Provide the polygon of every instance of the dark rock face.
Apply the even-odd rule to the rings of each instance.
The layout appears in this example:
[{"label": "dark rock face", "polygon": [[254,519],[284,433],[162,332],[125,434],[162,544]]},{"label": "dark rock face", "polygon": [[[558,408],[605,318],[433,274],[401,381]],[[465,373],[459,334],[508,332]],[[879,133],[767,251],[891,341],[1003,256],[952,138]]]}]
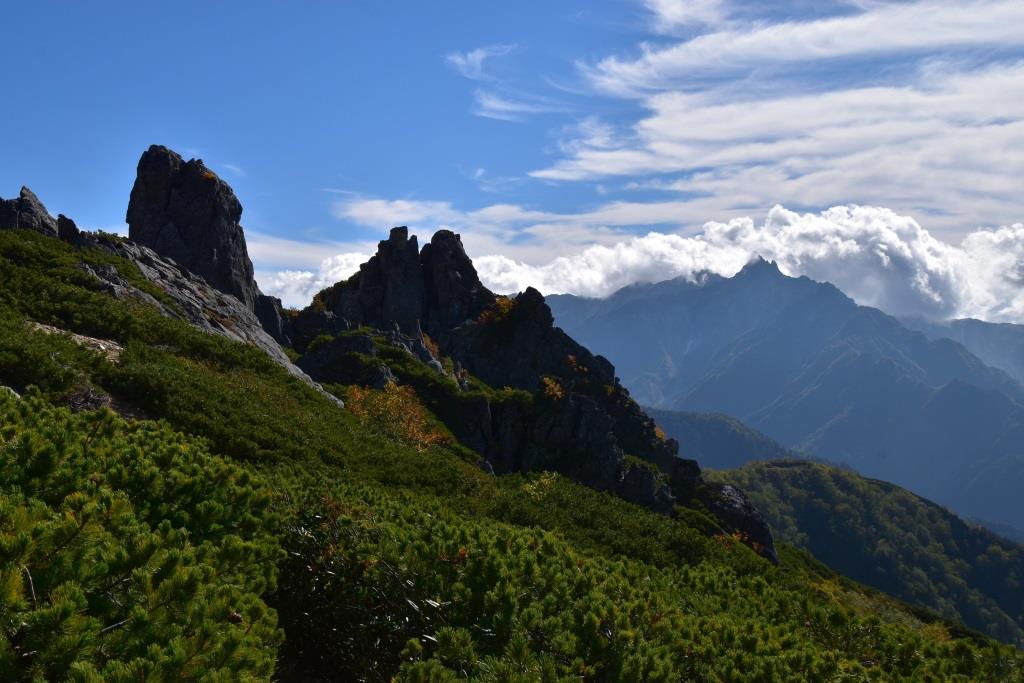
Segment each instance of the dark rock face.
[{"label": "dark rock face", "polygon": [[0,229],[29,229],[55,238],[58,234],[58,225],[56,220],[51,216],[35,194],[28,187],[22,187],[18,199],[0,200]]},{"label": "dark rock face", "polygon": [[255,300],[253,310],[264,329],[277,341],[282,344],[290,345],[289,324],[284,308],[280,299],[267,295],[259,294]]},{"label": "dark rock face", "polygon": [[[563,394],[532,410],[513,402],[492,403],[485,398],[469,402],[458,439],[484,456],[496,472],[548,469],[560,471],[589,486],[618,494],[632,501],[667,514],[672,511],[675,499],[667,482],[678,445],[657,435],[654,423],[646,417],[617,381],[612,364],[586,350],[553,325],[552,315],[539,291],[528,289],[513,300],[501,299],[482,285],[457,233],[439,230],[421,252],[405,227],[395,228],[355,276],[320,293],[314,303],[291,322],[294,336],[309,340],[314,334],[313,328],[296,334],[299,319],[314,328],[317,323],[336,328],[340,319],[350,326],[367,325],[388,331],[388,339],[439,372],[444,369],[425,342],[424,332],[438,345],[443,354],[490,385],[537,391],[544,378],[555,378]],[[351,352],[350,341],[336,341],[302,357],[299,365],[313,377],[327,381],[340,381],[332,373],[341,354]],[[656,464],[654,468],[627,463],[626,452]]]},{"label": "dark rock face", "polygon": [[253,267],[248,255],[240,220],[242,208],[231,188],[197,159],[186,162],[176,153],[162,146],[153,145],[141,157],[126,216],[131,240],[152,249],[157,253],[176,262],[204,279],[216,289],[236,297],[252,311],[260,294],[253,278]]},{"label": "dark rock face", "polygon": [[407,227],[398,227],[391,230],[389,239],[379,243],[377,254],[361,266],[358,274],[351,280],[336,287],[326,296],[328,309],[337,315],[358,324],[388,329],[397,324],[403,333],[413,336],[418,335],[424,310],[424,289],[420,269],[419,250],[415,236],[409,239]]},{"label": "dark rock face", "polygon": [[67,217],[63,214],[59,214],[56,221],[58,236],[61,240],[72,242],[81,234],[74,221]]},{"label": "dark rock face", "polygon": [[433,236],[430,243],[424,246],[420,259],[426,294],[426,306],[429,334],[440,339],[450,330],[469,320],[476,320],[486,307],[494,303],[495,296],[482,285],[474,266],[465,252],[459,235],[448,230],[439,230]]}]

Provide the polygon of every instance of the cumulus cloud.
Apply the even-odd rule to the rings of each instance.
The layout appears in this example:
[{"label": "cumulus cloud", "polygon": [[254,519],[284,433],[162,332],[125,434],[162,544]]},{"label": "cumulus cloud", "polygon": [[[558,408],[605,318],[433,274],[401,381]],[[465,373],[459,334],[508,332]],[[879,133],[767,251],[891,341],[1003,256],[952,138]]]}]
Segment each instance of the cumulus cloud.
[{"label": "cumulus cloud", "polygon": [[316,293],[338,282],[346,279],[358,270],[359,266],[371,257],[368,253],[349,252],[332,256],[323,260],[317,270],[289,270],[274,272],[257,272],[256,277],[263,293],[278,297],[287,307],[302,308],[309,304]]},{"label": "cumulus cloud", "polygon": [[[611,245],[594,245],[574,255],[531,266],[502,256],[486,256],[476,260],[485,281],[500,291],[518,291],[529,284],[549,293],[564,292],[601,297],[634,282],[652,282],[677,277],[692,279],[703,271],[731,277],[756,255],[776,261],[784,272],[832,282],[860,303],[878,307],[896,315],[923,315],[934,318],[981,313],[1001,315],[978,294],[992,291],[994,282],[979,277],[976,242],[987,244],[1010,228],[972,233],[970,245],[954,247],[933,237],[913,219],[877,207],[839,206],[820,213],[799,214],[776,205],[761,224],[747,217],[706,224],[701,232],[692,236],[652,232]],[[1022,291],[1020,311],[1024,314],[1024,295]]]},{"label": "cumulus cloud", "polygon": [[[681,277],[691,279],[703,271],[731,277],[756,255],[777,262],[784,273],[833,283],[860,304],[874,306],[896,316],[922,316],[933,319],[974,317],[995,322],[1024,322],[1024,224],[972,231],[956,246],[938,239],[914,219],[881,207],[842,205],[817,213],[799,213],[775,205],[759,223],[748,216],[707,223],[694,235],[658,231],[632,237],[607,227],[596,229],[598,217],[612,224],[618,215],[613,206],[574,216],[533,212],[506,204],[464,214],[441,202],[433,207],[462,226],[468,250],[485,284],[498,292],[514,293],[531,285],[548,294],[563,292],[602,298],[629,284]],[[291,305],[306,305],[316,291],[347,277],[368,257],[368,252],[341,254],[325,260],[317,270],[287,271],[260,280],[264,290],[281,297]],[[535,247],[502,247],[498,241],[479,237],[469,223],[484,215],[495,225],[519,225],[519,230],[536,237]],[[554,250],[549,246],[558,234],[566,246]],[[548,222],[522,226],[522,221],[540,217]],[[566,254],[550,259],[550,253]]]}]

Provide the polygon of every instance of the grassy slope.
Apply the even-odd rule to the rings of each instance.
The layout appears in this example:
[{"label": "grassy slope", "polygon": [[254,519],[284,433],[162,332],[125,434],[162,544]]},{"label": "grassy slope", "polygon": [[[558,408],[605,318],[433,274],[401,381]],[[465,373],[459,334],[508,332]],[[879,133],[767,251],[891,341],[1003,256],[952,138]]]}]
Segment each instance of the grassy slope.
[{"label": "grassy slope", "polygon": [[[34,384],[52,402],[87,387],[111,394],[149,416],[165,419],[173,429],[204,438],[203,447],[228,456],[247,469],[274,500],[276,542],[285,550],[269,600],[277,608],[284,638],[278,665],[281,673],[386,680],[394,673],[409,680],[556,680],[571,676],[615,680],[824,680],[840,676],[901,680],[1010,680],[1021,675],[1020,654],[845,580],[793,549],[783,547],[781,567],[773,567],[731,539],[707,535],[699,514],[666,519],[549,474],[495,478],[480,473],[460,447],[441,445],[422,451],[400,439],[374,434],[251,348],[201,333],[143,307],[112,301],[75,266],[80,260],[107,259],[31,233],[0,233],[0,381],[20,388]],[[27,326],[28,319],[125,344],[125,351],[117,365],[61,336],[41,334]],[[243,671],[258,678],[267,675],[259,662],[240,662]],[[2,555],[4,577],[20,573],[10,554]],[[23,637],[10,619],[4,625],[8,644]],[[5,484],[4,495],[27,495],[16,482]],[[23,612],[39,611],[22,593],[17,606]],[[123,277],[139,279],[130,264],[116,263]],[[3,457],[17,463],[20,454],[5,448]],[[94,651],[82,654],[83,666],[92,666]],[[133,458],[125,448],[111,457]]]}]

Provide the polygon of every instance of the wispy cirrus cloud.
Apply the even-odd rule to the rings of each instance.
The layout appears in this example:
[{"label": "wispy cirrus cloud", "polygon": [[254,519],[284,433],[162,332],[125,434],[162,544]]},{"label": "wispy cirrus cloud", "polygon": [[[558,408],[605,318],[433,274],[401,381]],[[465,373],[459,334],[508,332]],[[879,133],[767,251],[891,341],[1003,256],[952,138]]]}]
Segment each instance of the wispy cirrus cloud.
[{"label": "wispy cirrus cloud", "polygon": [[[567,132],[552,163],[529,174],[536,179],[565,182],[623,179],[627,187],[692,197],[718,197],[729,207],[760,207],[780,202],[809,208],[854,203],[889,206],[898,211],[927,217],[936,231],[961,237],[972,225],[1010,223],[1022,218],[1017,187],[1024,164],[1024,3],[1001,0],[921,0],[917,2],[851,4],[844,14],[808,21],[729,21],[726,28],[712,26],[700,35],[666,45],[642,45],[636,58],[614,56],[581,65],[581,72],[597,91],[634,98],[638,113],[627,124],[581,126]],[[646,3],[659,22],[671,16],[675,3]],[[830,78],[828,60],[844,60],[838,78]]]},{"label": "wispy cirrus cloud", "polygon": [[514,44],[483,46],[466,52],[454,52],[447,55],[444,60],[464,77],[471,80],[486,83],[486,87],[477,88],[473,93],[473,104],[470,110],[476,115],[486,118],[509,122],[519,122],[531,115],[566,111],[565,106],[549,98],[524,91],[493,75],[485,68],[486,62],[496,57],[507,55],[519,47]]},{"label": "wispy cirrus cloud", "polygon": [[[441,226],[460,231],[487,285],[501,292],[527,287],[600,296],[629,283],[690,275],[702,269],[730,276],[755,253],[777,260],[786,272],[832,281],[859,301],[897,314],[964,315],[1024,323],[1024,235],[1020,177],[1024,177],[1024,2],[1005,0],[842,1],[826,3],[735,3],[724,0],[636,0],[647,12],[647,42],[637,42],[636,50],[576,62],[583,86],[572,90],[572,97],[594,97],[592,114],[562,126],[546,162],[529,175],[554,187],[572,183],[593,185],[606,202],[576,210],[550,210],[525,200],[466,209],[453,202],[343,195],[331,212],[345,222],[380,229],[405,222],[425,237]],[[487,60],[501,55],[479,48],[448,62],[474,83],[472,113],[506,121],[521,121],[565,108],[514,89],[488,71]],[[322,283],[353,259],[310,264],[289,282]],[[336,254],[368,254],[373,250],[359,244]]]},{"label": "wispy cirrus cloud", "polygon": [[446,55],[445,62],[458,71],[463,77],[473,80],[485,80],[487,76],[484,68],[486,60],[508,54],[518,47],[514,44],[504,44],[479,47],[465,52],[456,51]]},{"label": "wispy cirrus cloud", "polygon": [[564,111],[563,107],[544,99],[528,96],[509,96],[486,90],[477,90],[474,94],[475,105],[473,111],[479,116],[506,121],[521,121],[526,116],[532,114],[550,113]]},{"label": "wispy cirrus cloud", "polygon": [[730,12],[729,3],[725,0],[644,0],[644,6],[651,13],[653,26],[659,33],[671,33],[681,28],[687,28],[696,25],[721,25],[727,22]]},{"label": "wispy cirrus cloud", "polygon": [[[697,77],[713,74],[725,75],[740,70],[840,58],[860,58],[970,46],[1019,48],[1024,40],[1024,4],[1016,0],[923,0],[909,3],[872,3],[862,12],[807,21],[757,22],[738,27],[708,32],[675,44],[659,47],[642,44],[640,56],[635,58],[607,57],[594,64],[579,63],[594,86],[612,94],[637,96],[653,91],[685,87]],[[688,5],[664,0],[647,4],[654,10],[670,8],[656,15],[664,21],[670,21],[672,16],[686,17]]]}]

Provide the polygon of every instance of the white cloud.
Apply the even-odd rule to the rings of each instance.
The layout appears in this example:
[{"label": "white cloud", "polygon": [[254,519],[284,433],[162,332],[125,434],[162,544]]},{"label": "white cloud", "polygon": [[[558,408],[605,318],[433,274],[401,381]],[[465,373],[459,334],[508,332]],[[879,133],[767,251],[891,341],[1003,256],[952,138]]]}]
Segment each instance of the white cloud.
[{"label": "white cloud", "polygon": [[936,319],[972,317],[993,321],[1024,323],[1024,224],[975,230],[956,247],[934,237],[915,220],[883,208],[841,205],[820,213],[801,214],[775,206],[760,225],[748,217],[709,223],[695,237],[655,232],[606,245],[594,245],[576,253],[532,264],[497,255],[480,256],[474,260],[484,282],[497,291],[514,292],[531,285],[546,293],[568,293],[601,297],[635,282],[654,282],[676,277],[691,278],[704,271],[731,277],[755,255],[777,261],[784,273],[833,283],[860,304],[875,306],[896,316],[917,315]]},{"label": "white cloud", "polygon": [[[642,55],[635,59],[608,57],[593,65],[581,64],[586,74],[597,87],[609,93],[627,95],[679,86],[702,74],[727,72],[742,68],[853,56],[859,57],[962,46],[1003,46],[1019,47],[1024,40],[1024,4],[1017,0],[924,0],[912,3],[885,3],[873,6],[860,13],[801,22],[759,23],[704,34],[683,42],[660,48],[642,45]],[[648,4],[663,22],[674,16],[685,18],[688,4],[663,0]]]},{"label": "white cloud", "polygon": [[[711,203],[697,208],[690,202],[629,203],[612,201],[580,213],[559,213],[534,210],[511,204],[496,204],[472,211],[461,211],[448,202],[353,198],[334,207],[341,214],[379,227],[408,221],[424,243],[438,225],[459,231],[484,283],[498,292],[517,292],[531,285],[545,292],[605,296],[628,284],[692,276],[704,270],[730,277],[755,255],[777,261],[785,273],[831,282],[861,304],[875,306],[894,315],[920,315],[932,318],[975,317],[986,320],[1024,323],[1024,224],[1015,224],[995,229],[974,229],[957,246],[938,239],[912,218],[882,207],[842,205],[817,213],[797,213],[776,205],[759,221],[743,215],[704,224],[694,235],[677,228],[691,211],[710,212]],[[350,275],[375,247],[365,244],[345,245],[345,251],[299,270],[259,275],[265,292],[280,296],[291,306],[305,306],[316,291]],[[418,220],[383,222],[381,216],[398,214]],[[647,226],[647,234],[635,235],[636,228]],[[663,231],[649,231],[652,226],[663,226]],[[314,255],[299,251],[302,258]]]},{"label": "white cloud", "polygon": [[265,268],[281,269],[298,268],[306,268],[318,264],[324,259],[345,249],[360,247],[367,248],[367,243],[314,242],[277,237],[255,231],[246,230],[247,249],[251,260]]},{"label": "white cloud", "polygon": [[666,33],[672,32],[680,28],[696,25],[718,25],[724,23],[728,18],[728,8],[725,0],[644,0],[644,4],[653,16],[653,22],[655,30]]},{"label": "white cloud", "polygon": [[262,292],[280,298],[286,307],[303,308],[309,304],[316,293],[335,283],[346,279],[358,270],[359,266],[370,258],[370,253],[348,252],[324,259],[316,270],[288,270],[276,272],[265,272],[257,271],[256,276]]},{"label": "white cloud", "polygon": [[524,116],[530,114],[549,113],[563,111],[560,106],[539,98],[521,96],[513,97],[484,90],[477,90],[474,94],[474,106],[473,111],[476,115],[499,120],[516,122],[523,120]]},{"label": "white cloud", "polygon": [[782,199],[794,205],[821,207],[852,202],[890,206],[905,213],[932,212],[934,229],[962,234],[968,225],[1011,223],[1021,219],[1020,179],[1024,171],[1024,62],[992,66],[967,73],[934,69],[914,85],[859,88],[812,94],[783,92],[770,97],[738,98],[718,91],[696,94],[672,91],[651,95],[645,102],[649,114],[622,135],[603,127],[576,130],[577,137],[563,145],[563,158],[531,175],[541,179],[564,181],[677,174],[675,179],[658,178],[633,185],[719,199],[723,206],[766,206]]},{"label": "white cloud", "polygon": [[445,61],[454,68],[463,76],[472,80],[484,80],[486,76],[484,69],[484,62],[492,57],[505,55],[515,49],[515,44],[508,44],[479,47],[466,52],[453,52],[445,57]]},{"label": "white cloud", "polygon": [[225,163],[221,165],[234,175],[238,177],[245,177],[247,174],[244,169],[237,165],[228,163]]},{"label": "white cloud", "polygon": [[[759,10],[726,0],[642,0],[657,41],[639,45],[636,53],[579,63],[591,94],[607,95],[600,118],[592,115],[564,128],[551,162],[529,175],[549,183],[601,181],[596,191],[619,197],[587,210],[560,213],[508,202],[465,211],[450,202],[343,195],[331,208],[335,217],[383,231],[405,223],[425,237],[440,226],[460,231],[487,284],[500,291],[517,291],[530,284],[543,290],[603,295],[631,282],[659,280],[706,270],[731,276],[755,253],[777,260],[786,272],[832,281],[859,301],[900,315],[958,316],[1024,322],[1024,210],[1020,201],[1024,163],[1024,58],[1024,3],[1019,0],[847,0],[820,7],[840,14],[816,20],[751,19]],[[489,74],[487,59],[509,52],[513,46],[491,46],[447,56],[448,64],[475,83],[474,114],[513,122],[543,112],[566,111],[556,102],[512,89]],[[352,260],[322,263],[303,252],[273,286],[306,298]],[[623,191],[664,192],[664,201],[623,201]],[[342,245],[333,254],[371,254],[373,245]],[[797,214],[772,205],[778,203],[827,211]],[[488,174],[481,168],[471,177],[484,187]],[[1007,228],[970,230],[979,224]]]}]

